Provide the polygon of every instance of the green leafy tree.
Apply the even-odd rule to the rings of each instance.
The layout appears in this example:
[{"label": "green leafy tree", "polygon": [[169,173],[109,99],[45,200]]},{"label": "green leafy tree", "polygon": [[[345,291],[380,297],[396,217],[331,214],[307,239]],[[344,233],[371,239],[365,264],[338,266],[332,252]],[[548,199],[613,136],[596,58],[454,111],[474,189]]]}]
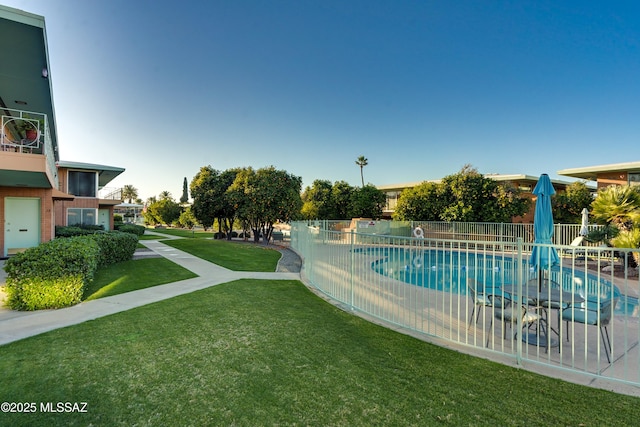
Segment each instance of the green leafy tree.
[{"label": "green leafy tree", "polygon": [[170,198],[163,198],[148,206],[144,214],[143,214],[146,222],[151,225],[158,224],[163,224],[170,225],[177,221],[182,213],[182,209],[179,204],[178,204]]},{"label": "green leafy tree", "polygon": [[439,196],[440,186],[432,182],[425,182],[415,187],[404,189],[401,193],[393,214],[394,219],[400,221],[420,220],[427,221],[440,221],[440,213],[444,210],[445,204],[443,203],[444,199]]},{"label": "green leafy tree", "polygon": [[440,183],[424,183],[413,189],[408,189],[402,192],[393,217],[398,220],[430,220],[480,222],[510,222],[514,216],[520,216],[528,211],[530,202],[521,196],[521,192],[507,183],[499,183],[493,179],[484,177],[474,168],[466,164],[459,173],[445,177]]},{"label": "green leafy tree", "polygon": [[132,203],[132,200],[136,199],[138,196],[138,190],[132,185],[124,185],[122,189],[122,197],[124,200],[128,200],[128,203]]},{"label": "green leafy tree", "polygon": [[306,219],[336,219],[336,210],[332,195],[333,184],[327,180],[315,180],[310,187],[306,187],[306,188],[302,195],[303,206],[302,209],[302,216]]},{"label": "green leafy tree", "polygon": [[161,200],[170,199],[171,201],[172,197],[172,196],[170,192],[165,190],[166,191],[162,191],[159,195],[159,199]]},{"label": "green leafy tree", "polygon": [[315,219],[319,218],[318,211],[318,207],[312,202],[303,202],[301,210],[301,215],[302,219]]},{"label": "green leafy tree", "polygon": [[337,181],[333,184],[332,191],[332,199],[335,211],[335,217],[332,219],[350,219],[350,207],[352,195],[354,188],[345,181]]},{"label": "green leafy tree", "polygon": [[217,217],[219,224],[222,224],[222,229],[226,234],[228,240],[231,240],[233,228],[237,215],[237,210],[230,189],[235,180],[236,176],[240,169],[235,168],[226,170],[221,173],[217,182],[216,191],[220,191],[223,193],[220,201],[220,205],[217,211]]},{"label": "green leafy tree", "polygon": [[197,224],[197,220],[193,214],[191,207],[186,207],[181,214],[177,222],[180,227],[191,229]]},{"label": "green leafy tree", "polygon": [[302,202],[300,194],[302,183],[301,178],[290,174],[283,170],[276,170],[272,165],[271,167],[254,170],[250,167],[239,170],[233,184],[230,188],[230,192],[234,201],[238,208],[238,216],[247,223],[252,230],[256,243],[259,239],[262,234],[265,243],[269,241],[273,230],[273,224],[278,221],[287,222],[296,217],[301,210]]},{"label": "green leafy tree", "polygon": [[574,182],[566,187],[565,191],[556,193],[552,200],[552,207],[555,222],[570,224],[568,223],[580,223],[582,218],[582,212],[585,208],[589,209],[594,199],[591,191],[584,182]]},{"label": "green leafy tree", "polygon": [[229,190],[235,179],[238,169],[230,169],[223,172],[218,171],[209,166],[202,167],[192,180],[190,188],[193,200],[193,214],[202,224],[208,227],[217,222],[220,233],[225,233],[228,239],[231,239],[231,233],[236,216],[237,208]]},{"label": "green leafy tree", "polygon": [[216,209],[215,203],[216,203],[215,197],[211,195],[213,186],[212,182],[219,173],[210,166],[205,166],[200,168],[199,172],[195,175],[190,184],[190,189],[193,201],[191,209],[192,213],[196,219],[206,230],[214,224]]},{"label": "green leafy tree", "polygon": [[372,185],[367,185],[360,188],[355,188],[351,195],[350,208],[350,217],[355,218],[368,218],[377,219],[381,218],[386,201],[386,197],[384,193]]},{"label": "green leafy tree", "polygon": [[364,187],[363,168],[368,165],[368,159],[364,156],[359,156],[355,162],[360,168],[361,177],[362,183],[362,187]]}]

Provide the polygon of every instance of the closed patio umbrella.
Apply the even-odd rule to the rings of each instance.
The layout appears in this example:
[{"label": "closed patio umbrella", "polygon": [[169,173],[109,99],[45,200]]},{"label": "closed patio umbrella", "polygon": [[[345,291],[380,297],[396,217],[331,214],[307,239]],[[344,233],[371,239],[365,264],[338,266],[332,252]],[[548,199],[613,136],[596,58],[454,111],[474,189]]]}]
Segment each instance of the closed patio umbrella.
[{"label": "closed patio umbrella", "polygon": [[582,211],[581,227],[579,235],[580,234],[581,236],[585,236],[589,233],[588,226],[589,219],[588,218],[589,212],[585,207]]},{"label": "closed patio umbrella", "polygon": [[[551,196],[556,193],[547,174],[542,174],[532,193],[537,196],[534,217],[534,243],[541,244],[552,244],[552,239],[554,231],[553,217],[551,203]],[[554,247],[546,247],[534,246],[531,257],[530,263],[538,268],[538,278],[541,279],[541,275],[542,269],[559,263],[558,253]],[[542,280],[539,280],[541,287]]]}]

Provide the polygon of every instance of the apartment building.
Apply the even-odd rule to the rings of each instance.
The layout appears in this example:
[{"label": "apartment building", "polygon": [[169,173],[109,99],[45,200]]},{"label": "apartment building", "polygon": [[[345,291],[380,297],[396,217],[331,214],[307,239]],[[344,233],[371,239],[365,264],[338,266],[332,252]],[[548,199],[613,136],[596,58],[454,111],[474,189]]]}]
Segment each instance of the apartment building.
[{"label": "apartment building", "polygon": [[0,41],[2,45],[0,65],[0,109],[1,119],[0,140],[0,225],[0,257],[5,257],[55,238],[55,225],[102,224],[107,230],[113,227],[113,207],[123,201],[117,192],[109,197],[100,197],[100,192],[110,181],[123,172],[124,168],[85,163],[60,161],[51,80],[49,73],[49,58],[44,17],[19,10],[0,5]]},{"label": "apartment building", "polygon": [[596,182],[598,190],[613,185],[626,185],[635,186],[640,185],[640,161],[629,162],[582,167],[566,169],[558,171],[559,176],[560,175]]}]

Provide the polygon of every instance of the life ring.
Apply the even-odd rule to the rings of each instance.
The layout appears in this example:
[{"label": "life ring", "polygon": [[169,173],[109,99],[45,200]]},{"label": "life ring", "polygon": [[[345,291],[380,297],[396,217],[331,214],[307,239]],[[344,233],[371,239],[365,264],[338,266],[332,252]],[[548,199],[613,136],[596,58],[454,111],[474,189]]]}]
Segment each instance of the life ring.
[{"label": "life ring", "polygon": [[422,228],[420,227],[415,227],[413,230],[413,234],[415,238],[418,238],[423,239],[424,237],[424,232]]},{"label": "life ring", "polygon": [[420,269],[422,266],[422,257],[418,255],[417,254],[413,260],[413,265],[416,269]]}]

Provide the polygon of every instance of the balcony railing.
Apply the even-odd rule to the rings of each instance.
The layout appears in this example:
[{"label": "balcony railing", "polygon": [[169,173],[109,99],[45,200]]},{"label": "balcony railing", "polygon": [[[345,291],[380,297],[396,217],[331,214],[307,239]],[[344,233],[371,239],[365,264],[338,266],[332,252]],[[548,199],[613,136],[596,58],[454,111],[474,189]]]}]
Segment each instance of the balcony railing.
[{"label": "balcony railing", "polygon": [[47,167],[54,181],[53,186],[58,189],[59,185],[54,148],[52,143],[48,117],[44,114],[36,112],[4,108],[0,110],[1,114],[0,143],[0,151],[15,152],[27,154],[34,154],[45,155],[47,160]]},{"label": "balcony railing", "polygon": [[105,187],[99,190],[99,198],[101,199],[112,200],[118,200],[122,201],[123,200],[122,195],[122,188],[109,187]]}]

